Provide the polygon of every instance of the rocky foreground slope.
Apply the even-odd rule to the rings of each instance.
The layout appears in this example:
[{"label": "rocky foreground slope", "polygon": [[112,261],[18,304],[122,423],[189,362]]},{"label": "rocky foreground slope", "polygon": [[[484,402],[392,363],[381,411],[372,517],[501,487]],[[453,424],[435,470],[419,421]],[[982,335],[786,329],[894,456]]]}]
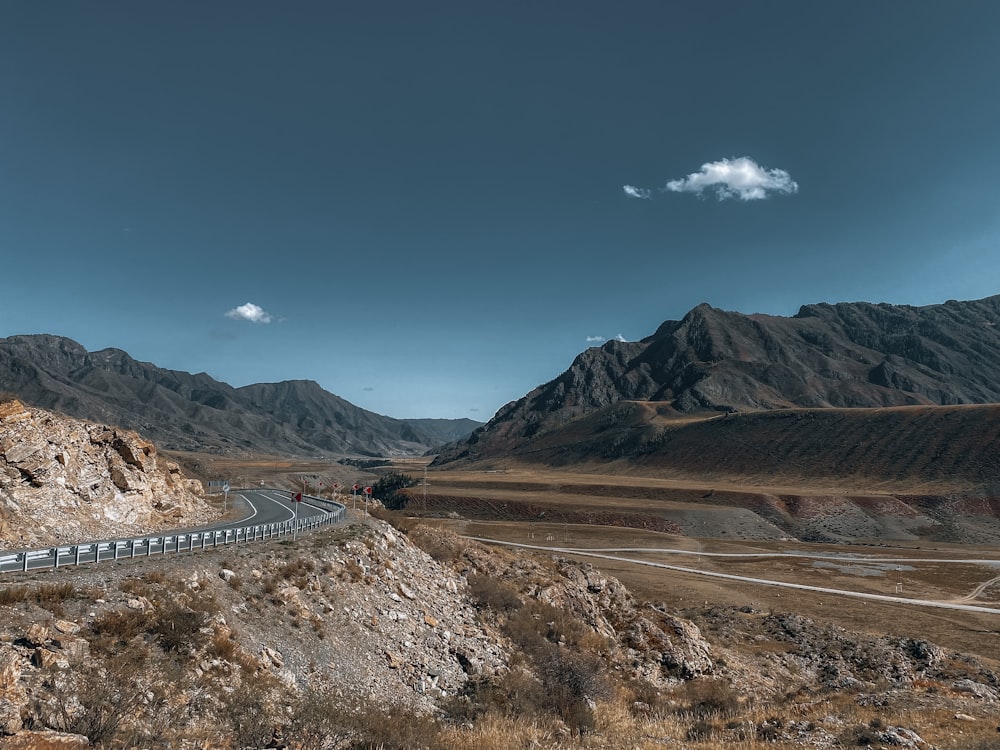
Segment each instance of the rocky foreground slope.
[{"label": "rocky foreground slope", "polygon": [[177,464],[160,456],[154,445],[130,431],[64,417],[48,411],[26,407],[17,399],[0,403],[0,548],[21,548],[134,535],[207,523],[217,514],[206,502],[200,481],[185,478]]},{"label": "rocky foreground slope", "polygon": [[986,749],[994,739],[1000,680],[987,664],[915,639],[853,633],[793,614],[716,606],[673,612],[666,605],[636,601],[620,583],[590,566],[546,556],[531,557],[488,547],[422,526],[400,530],[356,514],[350,523],[299,539],[298,545],[279,542],[17,578],[0,587],[0,748],[84,747],[229,748],[280,746],[295,748],[569,748],[737,747],[747,749],[874,747]]}]

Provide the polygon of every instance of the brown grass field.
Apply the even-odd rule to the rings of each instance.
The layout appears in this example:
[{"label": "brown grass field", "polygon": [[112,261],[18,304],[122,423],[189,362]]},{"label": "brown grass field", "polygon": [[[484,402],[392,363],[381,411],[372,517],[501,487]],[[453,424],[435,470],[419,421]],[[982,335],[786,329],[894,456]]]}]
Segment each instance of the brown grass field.
[{"label": "brown grass field", "polygon": [[[768,495],[825,499],[847,495],[843,488],[807,485],[771,487],[741,483],[595,474],[523,465],[495,471],[428,471],[426,486],[422,482],[424,459],[394,463],[396,469],[422,481],[410,491],[406,513],[422,517],[427,523],[465,535],[533,545],[568,548],[649,548],[721,553],[798,553],[806,555],[861,555],[889,559],[874,565],[850,565],[804,557],[727,558],[648,552],[622,552],[615,555],[695,569],[837,589],[942,601],[959,601],[1000,609],[1000,581],[988,586],[973,599],[965,599],[979,586],[1000,576],[1000,547],[992,545],[957,544],[918,538],[858,540],[855,544],[808,543],[788,538],[746,538],[742,532],[759,530],[743,508],[731,506],[721,498]],[[1000,646],[1000,615],[928,608],[710,578],[706,576],[581,555],[574,557],[622,580],[639,599],[662,602],[682,610],[714,605],[750,606],[763,611],[791,611],[852,630],[928,639],[948,648],[974,654],[996,664]],[[636,518],[660,518],[686,526],[684,535],[625,525]],[[857,487],[850,496],[875,498],[889,495]],[[581,523],[588,515],[604,523]],[[941,562],[950,559],[974,560],[958,564]],[[903,562],[912,558],[926,558],[931,562]]]}]

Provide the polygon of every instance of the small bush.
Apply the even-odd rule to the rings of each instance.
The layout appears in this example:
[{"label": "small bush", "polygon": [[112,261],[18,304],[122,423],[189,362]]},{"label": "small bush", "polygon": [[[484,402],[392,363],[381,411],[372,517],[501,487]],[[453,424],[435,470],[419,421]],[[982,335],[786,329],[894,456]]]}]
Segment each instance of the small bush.
[{"label": "small bush", "polygon": [[47,709],[50,725],[56,729],[85,735],[94,744],[120,747],[127,745],[113,741],[129,722],[141,727],[159,710],[157,684],[162,676],[149,666],[145,650],[132,648],[98,663],[87,664],[78,671],[53,671],[46,682],[50,697]]},{"label": "small bush", "polygon": [[343,709],[343,700],[327,690],[310,687],[293,703],[290,725],[286,733],[300,750],[326,750],[327,748],[340,747],[356,734],[357,719]]},{"label": "small bush", "polygon": [[705,678],[699,678],[685,684],[683,698],[687,709],[693,716],[701,718],[734,714],[741,707],[738,693],[727,683],[717,680]]},{"label": "small bush", "polygon": [[150,624],[150,620],[145,613],[128,609],[117,609],[103,612],[93,619],[89,627],[95,637],[91,644],[102,650],[115,651],[127,645],[138,636],[146,632]]},{"label": "small bush", "polygon": [[77,598],[77,589],[71,583],[62,583],[60,584],[47,584],[7,586],[0,588],[0,605],[9,606],[24,602],[30,602],[42,605],[57,605],[68,599]]},{"label": "small bush", "polygon": [[704,720],[698,720],[686,731],[686,740],[689,742],[700,742],[711,738],[717,731],[717,727],[711,722]]},{"label": "small bush", "polygon": [[389,472],[378,479],[372,487],[373,496],[379,499],[386,508],[393,510],[399,510],[405,507],[410,498],[402,491],[408,487],[414,486],[417,482],[411,476],[398,472]]},{"label": "small bush", "polygon": [[229,728],[234,747],[258,750],[267,746],[273,735],[274,727],[279,726],[280,721],[274,710],[268,687],[260,684],[248,684],[244,683],[222,696],[219,717]]},{"label": "small bush", "polygon": [[212,657],[231,662],[235,661],[239,650],[239,646],[236,640],[230,635],[217,633],[210,639],[206,650],[208,655]]},{"label": "small bush", "polygon": [[160,646],[167,652],[187,653],[197,648],[205,640],[205,634],[200,632],[207,619],[207,613],[189,609],[181,605],[171,602],[162,608],[157,619],[151,628],[151,632],[155,635]]},{"label": "small bush", "polygon": [[394,707],[383,709],[368,705],[355,715],[355,730],[357,738],[350,747],[367,750],[412,750],[417,747],[427,750],[444,750],[440,726],[435,718],[425,715],[415,715],[402,708]]},{"label": "small bush", "polygon": [[499,613],[508,614],[521,608],[523,602],[514,590],[491,576],[475,573],[471,573],[468,578],[470,598],[477,606],[490,608]]}]

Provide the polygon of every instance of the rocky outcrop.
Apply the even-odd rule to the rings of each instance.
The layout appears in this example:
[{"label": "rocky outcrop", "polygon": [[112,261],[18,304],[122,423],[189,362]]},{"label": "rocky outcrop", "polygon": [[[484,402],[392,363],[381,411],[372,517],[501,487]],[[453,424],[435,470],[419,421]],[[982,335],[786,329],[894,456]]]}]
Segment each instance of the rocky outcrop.
[{"label": "rocky outcrop", "polygon": [[214,516],[204,499],[201,483],[185,477],[177,464],[160,457],[154,445],[133,432],[67,418],[39,409],[30,409],[14,399],[0,405],[0,547],[15,548],[45,545],[61,540],[72,542],[116,536],[129,536],[155,530],[205,523]]}]

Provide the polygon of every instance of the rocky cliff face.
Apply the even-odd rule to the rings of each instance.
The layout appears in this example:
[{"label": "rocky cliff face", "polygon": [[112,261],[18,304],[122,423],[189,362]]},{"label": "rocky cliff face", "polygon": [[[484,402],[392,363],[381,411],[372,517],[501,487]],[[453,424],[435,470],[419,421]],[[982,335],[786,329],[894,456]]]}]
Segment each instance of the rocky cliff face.
[{"label": "rocky cliff face", "polygon": [[501,409],[491,421],[467,439],[442,451],[442,461],[463,457],[499,455],[526,440],[562,426],[577,417],[625,400],[659,402],[678,413],[756,409],[972,404],[1000,402],[1000,295],[982,300],[917,307],[861,303],[808,305],[792,318],[724,312],[703,304],[693,309],[681,321],[665,321],[654,334],[638,342],[611,341],[581,353],[564,373]]},{"label": "rocky cliff face", "polygon": [[39,409],[28,408],[16,400],[0,403],[0,546],[8,548],[34,547],[61,541],[70,542],[124,536],[205,523],[212,519],[213,512],[206,503],[200,482],[185,478],[177,465],[159,456],[154,445],[131,432],[99,424],[82,422]]}]

